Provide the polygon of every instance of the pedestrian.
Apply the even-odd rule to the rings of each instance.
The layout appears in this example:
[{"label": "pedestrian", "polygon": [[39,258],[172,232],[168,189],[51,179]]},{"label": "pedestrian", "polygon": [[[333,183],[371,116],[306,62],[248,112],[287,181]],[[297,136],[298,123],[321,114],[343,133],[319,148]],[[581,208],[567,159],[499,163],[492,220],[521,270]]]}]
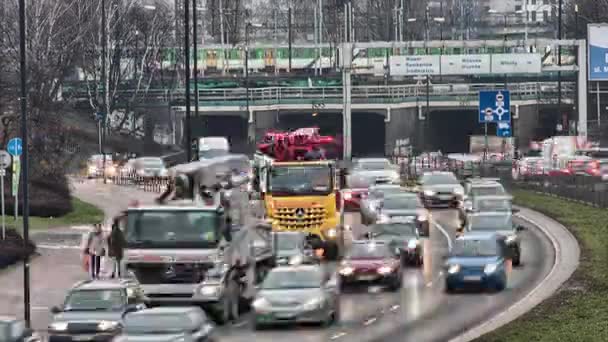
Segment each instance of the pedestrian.
[{"label": "pedestrian", "polygon": [[126,246],[126,241],[123,233],[119,225],[120,220],[124,217],[119,217],[114,220],[111,232],[107,239],[108,251],[108,256],[113,259],[114,268],[113,268],[111,277],[114,278],[116,277],[121,278],[122,275],[121,270],[121,262],[123,258],[124,254],[124,249]]},{"label": "pedestrian", "polygon": [[84,254],[89,256],[89,264],[90,274],[93,279],[98,279],[101,267],[101,262],[102,258],[105,254],[105,241],[104,241],[101,223],[95,223],[93,229],[87,238],[87,242],[85,246]]}]

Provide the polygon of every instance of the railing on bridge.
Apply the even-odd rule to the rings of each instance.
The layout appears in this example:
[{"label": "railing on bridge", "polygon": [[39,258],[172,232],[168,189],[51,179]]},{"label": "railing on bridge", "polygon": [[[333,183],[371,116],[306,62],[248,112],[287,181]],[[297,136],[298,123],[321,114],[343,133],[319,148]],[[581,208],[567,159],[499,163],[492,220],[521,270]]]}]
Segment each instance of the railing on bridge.
[{"label": "railing on bridge", "polygon": [[[342,103],[343,91],[342,87],[270,87],[249,89],[249,105],[298,104],[331,104]],[[427,96],[427,90],[425,84],[410,84],[406,85],[372,86],[353,86],[351,91],[352,97],[352,103],[379,103],[383,104],[425,101]],[[481,84],[436,84],[430,86],[428,96],[430,101],[457,101],[464,104],[473,101],[477,101],[479,90],[505,89],[505,83],[485,83]],[[201,89],[198,94],[199,104],[205,106],[241,106],[246,104],[246,88],[231,88],[229,89]],[[131,91],[118,91],[117,96],[124,101],[133,101],[137,103],[168,103],[174,105],[185,104],[185,93],[184,89],[169,90],[165,89],[138,93]],[[526,82],[507,84],[507,88],[511,91],[511,100],[527,100],[544,99],[557,96],[557,82]],[[566,99],[575,96],[575,82],[562,82],[562,97]],[[88,94],[77,91],[63,95],[75,98],[87,98]],[[196,97],[192,90],[191,100],[195,101]]]}]

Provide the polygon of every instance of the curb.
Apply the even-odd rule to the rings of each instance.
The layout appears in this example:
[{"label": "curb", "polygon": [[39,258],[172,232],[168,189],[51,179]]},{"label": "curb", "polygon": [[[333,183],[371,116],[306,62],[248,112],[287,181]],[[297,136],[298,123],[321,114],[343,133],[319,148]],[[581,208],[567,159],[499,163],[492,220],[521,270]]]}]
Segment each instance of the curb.
[{"label": "curb", "polygon": [[530,292],[506,309],[490,319],[476,326],[462,334],[450,340],[449,342],[467,342],[476,339],[513,321],[531,310],[546,299],[552,296],[571,276],[579,265],[580,253],[580,248],[576,239],[564,225],[538,212],[525,208],[516,206],[521,210],[516,216],[530,223],[550,240],[555,252],[555,261],[548,275]]}]

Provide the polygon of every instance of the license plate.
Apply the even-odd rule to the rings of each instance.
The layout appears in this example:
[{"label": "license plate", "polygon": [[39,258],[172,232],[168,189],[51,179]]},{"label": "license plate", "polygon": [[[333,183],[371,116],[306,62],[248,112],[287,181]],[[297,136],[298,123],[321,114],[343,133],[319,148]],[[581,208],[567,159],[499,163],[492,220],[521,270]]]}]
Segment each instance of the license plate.
[{"label": "license plate", "polygon": [[91,335],[83,335],[79,336],[73,336],[72,339],[74,341],[89,341],[93,339],[93,336]]},{"label": "license plate", "polygon": [[442,200],[448,200],[452,198],[452,196],[450,195],[442,195],[438,197]]},{"label": "license plate", "polygon": [[363,281],[368,281],[376,279],[376,276],[372,275],[361,275],[363,276],[358,276],[357,279]]},{"label": "license plate", "polygon": [[295,317],[295,313],[277,313],[275,314],[276,318],[285,319],[290,319]]},{"label": "license plate", "polygon": [[481,276],[464,276],[463,280],[464,279],[466,281],[479,281],[481,280]]}]

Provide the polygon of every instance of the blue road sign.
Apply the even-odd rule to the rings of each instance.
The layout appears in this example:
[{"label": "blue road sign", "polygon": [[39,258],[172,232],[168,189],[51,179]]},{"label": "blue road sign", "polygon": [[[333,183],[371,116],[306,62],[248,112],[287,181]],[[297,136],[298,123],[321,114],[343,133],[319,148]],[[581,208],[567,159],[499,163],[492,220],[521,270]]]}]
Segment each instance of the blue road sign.
[{"label": "blue road sign", "polygon": [[510,94],[508,90],[493,90],[491,91],[479,91],[479,123],[505,122],[511,122],[510,107]]},{"label": "blue road sign", "polygon": [[511,137],[512,135],[510,122],[498,122],[497,125],[496,135],[499,137]]},{"label": "blue road sign", "polygon": [[604,81],[608,80],[608,25],[604,24],[588,24],[588,46],[589,57],[588,66],[589,64],[588,72],[589,70],[588,79],[591,81]]},{"label": "blue road sign", "polygon": [[11,138],[8,143],[7,150],[11,155],[16,156],[20,156],[22,153],[22,139],[20,138]]}]

